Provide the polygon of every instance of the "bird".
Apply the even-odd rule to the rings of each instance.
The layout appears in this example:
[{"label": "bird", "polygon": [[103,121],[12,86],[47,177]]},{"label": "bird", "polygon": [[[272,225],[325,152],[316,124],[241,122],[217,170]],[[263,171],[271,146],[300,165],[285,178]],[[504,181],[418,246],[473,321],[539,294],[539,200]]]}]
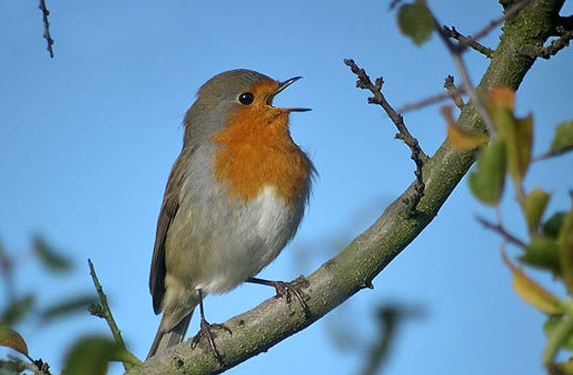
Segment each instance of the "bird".
[{"label": "bird", "polygon": [[[289,114],[295,112],[306,112],[308,108],[284,108],[272,106],[275,96],[302,77],[298,76],[284,81],[278,81],[253,70],[237,69],[217,74],[201,86],[192,105],[183,119],[184,132],[182,149],[170,172],[157,223],[156,237],[150,271],[149,284],[155,314],[162,313],[161,321],[147,358],[165,352],[167,348],[182,342],[195,309],[199,304],[201,316],[201,330],[195,339],[205,334],[216,358],[221,362],[221,357],[216,348],[210,329],[227,327],[208,323],[204,315],[203,300],[206,295],[223,293],[233,289],[245,281],[274,286],[279,296],[286,288],[287,302],[290,298],[288,284],[255,278],[260,271],[274,260],[296,233],[309,200],[312,182],[316,172],[311,160],[292,139],[289,126]],[[293,290],[296,297],[303,303],[298,291]]]}]

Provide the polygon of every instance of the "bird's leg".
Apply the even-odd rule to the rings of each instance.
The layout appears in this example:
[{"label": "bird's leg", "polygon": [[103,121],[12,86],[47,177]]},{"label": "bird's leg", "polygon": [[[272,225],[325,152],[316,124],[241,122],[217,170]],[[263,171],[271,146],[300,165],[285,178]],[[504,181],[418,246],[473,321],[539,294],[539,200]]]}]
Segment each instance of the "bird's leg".
[{"label": "bird's leg", "polygon": [[290,303],[293,294],[303,308],[305,315],[309,315],[309,310],[308,306],[304,300],[302,293],[294,286],[291,283],[279,281],[274,281],[252,277],[246,280],[247,282],[269,286],[274,287],[276,291],[276,297],[285,297],[287,303]]},{"label": "bird's leg", "polygon": [[200,330],[194,337],[191,344],[193,350],[199,342],[202,337],[205,336],[213,353],[214,356],[221,365],[225,364],[224,363],[222,357],[218,351],[215,344],[214,340],[214,336],[210,329],[223,329],[232,334],[231,330],[223,324],[210,324],[205,318],[203,303],[203,299],[202,290],[198,288],[200,313],[201,317]]}]

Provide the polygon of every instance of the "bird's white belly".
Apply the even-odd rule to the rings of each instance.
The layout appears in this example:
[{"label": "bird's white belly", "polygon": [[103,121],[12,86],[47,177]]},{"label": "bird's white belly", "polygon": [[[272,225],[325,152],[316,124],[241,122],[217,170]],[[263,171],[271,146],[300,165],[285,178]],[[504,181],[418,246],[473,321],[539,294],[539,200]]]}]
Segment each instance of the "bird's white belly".
[{"label": "bird's white belly", "polygon": [[230,201],[230,209],[223,222],[218,223],[221,230],[212,238],[212,242],[209,247],[212,251],[217,252],[217,256],[213,257],[209,275],[203,275],[199,280],[195,280],[195,288],[203,290],[208,293],[220,293],[232,289],[250,277],[254,276],[272,261],[284,247],[294,234],[300,221],[302,214],[297,215],[296,210],[288,206],[276,196],[275,189],[271,186],[266,186],[257,197],[247,202]]}]

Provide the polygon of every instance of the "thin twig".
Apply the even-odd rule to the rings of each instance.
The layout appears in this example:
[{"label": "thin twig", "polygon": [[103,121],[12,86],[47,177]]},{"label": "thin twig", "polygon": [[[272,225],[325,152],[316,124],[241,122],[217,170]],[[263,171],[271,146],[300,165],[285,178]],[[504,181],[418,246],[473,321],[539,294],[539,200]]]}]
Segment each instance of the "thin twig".
[{"label": "thin twig", "polygon": [[457,40],[460,44],[464,44],[470,47],[486,56],[487,58],[491,58],[492,54],[493,54],[493,50],[481,44],[471,37],[463,35],[456,30],[453,26],[450,28],[444,25],[443,28],[444,32],[451,38]]},{"label": "thin twig", "polygon": [[411,149],[411,157],[416,165],[416,170],[414,173],[416,177],[415,187],[413,196],[407,199],[403,202],[410,207],[410,212],[414,212],[417,205],[424,193],[425,185],[422,174],[422,169],[425,162],[428,158],[421,148],[417,139],[412,136],[405,125],[403,118],[387,101],[381,91],[383,79],[378,77],[373,84],[371,80],[364,69],[360,68],[352,59],[345,59],[344,62],[358,78],[356,85],[359,88],[369,90],[374,96],[368,98],[368,102],[372,104],[377,104],[382,107],[395,125],[399,132],[394,137],[400,139]]},{"label": "thin twig", "polygon": [[506,231],[504,227],[500,224],[495,224],[490,222],[483,218],[476,216],[476,220],[486,228],[496,232],[500,234],[506,241],[515,245],[523,249],[527,247],[527,244],[518,238]]},{"label": "thin twig", "polygon": [[434,95],[414,103],[408,103],[403,106],[396,111],[400,114],[403,114],[407,112],[415,110],[431,105],[450,99],[454,95],[461,100],[460,95],[464,93],[464,90],[461,88],[455,88],[454,86],[453,93],[447,92],[449,93],[442,93]]},{"label": "thin twig", "polygon": [[453,59],[457,69],[462,78],[462,86],[464,90],[469,96],[473,104],[484,123],[490,136],[494,136],[496,132],[495,127],[490,115],[481,101],[469,75],[467,68],[463,60],[462,55],[465,49],[465,45],[462,45],[461,42],[454,44],[439,23],[433,14],[432,15],[436,31],[449,51]]},{"label": "thin twig", "polygon": [[44,31],[43,37],[46,39],[47,43],[47,49],[49,53],[51,58],[54,58],[54,54],[53,47],[54,41],[51,36],[50,31],[50,27],[48,18],[50,14],[50,12],[47,8],[45,1],[46,0],[40,0],[39,7],[39,8],[42,12],[43,17]]},{"label": "thin twig", "polygon": [[100,300],[100,305],[90,306],[90,312],[94,315],[105,319],[111,331],[116,343],[125,353],[121,353],[129,358],[121,362],[126,370],[132,367],[134,363],[141,362],[127,350],[120,331],[114,319],[108,304],[106,295],[97,277],[94,266],[89,258],[88,262],[92,279]]},{"label": "thin twig", "polygon": [[451,97],[454,102],[455,105],[461,110],[465,104],[460,94],[464,93],[463,92],[463,89],[456,87],[454,81],[454,77],[450,75],[448,75],[445,80],[444,84],[444,88],[448,91],[448,95]]}]

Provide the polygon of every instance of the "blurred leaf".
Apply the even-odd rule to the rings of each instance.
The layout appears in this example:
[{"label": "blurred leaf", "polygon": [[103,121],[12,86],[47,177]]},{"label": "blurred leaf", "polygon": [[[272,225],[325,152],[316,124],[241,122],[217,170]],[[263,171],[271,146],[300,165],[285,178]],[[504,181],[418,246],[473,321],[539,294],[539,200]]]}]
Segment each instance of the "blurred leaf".
[{"label": "blurred leaf", "polygon": [[42,320],[45,322],[50,321],[54,319],[59,318],[68,314],[76,312],[81,311],[85,312],[91,304],[95,304],[98,300],[93,294],[86,295],[80,296],[65,300],[45,309],[42,313]]},{"label": "blurred leaf", "polygon": [[[554,317],[549,317],[543,327],[544,332],[547,337],[548,337],[552,336],[555,331],[556,327],[563,321],[563,317],[559,317],[553,316]],[[573,336],[571,336],[564,342],[563,347],[569,350],[573,350]]]},{"label": "blurred leaf", "polygon": [[65,364],[65,371],[66,375],[106,375],[108,368],[108,362],[118,356],[118,345],[112,341],[104,337],[98,336],[86,336],[79,339],[72,347],[66,357]]},{"label": "blurred leaf", "polygon": [[550,197],[546,192],[540,189],[534,189],[531,193],[527,195],[524,205],[524,210],[528,226],[529,234],[537,231],[539,224],[545,210]]},{"label": "blurred leaf", "polygon": [[415,45],[419,46],[430,39],[432,33],[435,28],[435,24],[432,15],[427,6],[425,0],[416,0],[411,4],[405,4],[400,7],[398,11],[398,25],[401,32],[409,37]]},{"label": "blurred leaf", "polygon": [[515,105],[515,91],[507,86],[496,86],[490,90],[490,99],[493,106],[497,109],[507,109],[512,112],[513,112]]},{"label": "blurred leaf", "polygon": [[527,276],[521,269],[510,262],[505,253],[502,253],[503,262],[506,264],[513,274],[513,288],[520,298],[535,308],[549,315],[554,315],[563,314],[563,310],[560,303],[559,299],[532,279]]},{"label": "blurred leaf", "polygon": [[19,333],[12,329],[6,326],[0,326],[0,346],[8,347],[19,352],[23,354],[28,355],[28,349],[25,341]]},{"label": "blurred leaf", "polygon": [[551,373],[555,374],[564,375],[573,375],[573,358],[568,358],[570,359],[566,362],[558,362],[554,364],[551,370]]},{"label": "blurred leaf", "polygon": [[44,266],[50,270],[56,272],[61,272],[59,273],[70,271],[72,267],[72,263],[70,259],[60,254],[52,247],[40,236],[35,236],[33,240],[33,246],[36,253]]},{"label": "blurred leaf", "polygon": [[513,129],[506,129],[505,137],[508,148],[508,169],[510,174],[517,183],[521,183],[521,182],[527,171],[531,160],[531,150],[533,139],[533,119],[531,115],[522,119],[516,119]]},{"label": "blurred leaf", "polygon": [[452,108],[451,106],[443,106],[440,111],[447,123],[447,141],[455,148],[461,151],[469,151],[479,147],[485,145],[489,142],[489,136],[486,134],[477,134],[471,133],[466,130],[459,127],[453,117]]},{"label": "blurred leaf", "polygon": [[508,171],[516,184],[520,185],[528,169],[531,159],[531,151],[533,139],[533,119],[531,115],[525,118],[519,119],[515,118],[513,111],[515,106],[515,93],[512,89],[501,86],[493,88],[490,92],[490,97],[492,117],[500,134],[500,138],[506,142],[507,146]]},{"label": "blurred leaf", "polygon": [[525,249],[525,254],[519,259],[530,265],[552,271],[554,275],[561,275],[560,258],[559,246],[555,238],[547,236],[540,236],[533,239],[530,244],[529,243]]},{"label": "blurred leaf", "polygon": [[16,300],[13,303],[7,306],[0,316],[0,326],[12,326],[22,319],[34,308],[35,298],[33,294],[28,294]]},{"label": "blurred leaf", "polygon": [[563,223],[559,231],[558,239],[559,247],[560,247],[561,273],[565,284],[570,295],[573,295],[573,208],[566,215],[563,220]]},{"label": "blurred leaf", "polygon": [[566,214],[565,212],[557,212],[551,216],[548,220],[543,223],[542,228],[542,233],[545,235],[550,236],[554,238],[557,238],[559,231],[561,227]]},{"label": "blurred leaf", "polygon": [[564,122],[558,125],[555,130],[556,133],[550,147],[550,152],[553,154],[560,154],[567,151],[573,149],[573,121],[568,122]]},{"label": "blurred leaf", "polygon": [[504,186],[506,165],[505,148],[505,143],[497,138],[482,150],[477,162],[477,170],[471,173],[468,180],[471,191],[482,203],[490,205],[497,205],[502,195]]}]

